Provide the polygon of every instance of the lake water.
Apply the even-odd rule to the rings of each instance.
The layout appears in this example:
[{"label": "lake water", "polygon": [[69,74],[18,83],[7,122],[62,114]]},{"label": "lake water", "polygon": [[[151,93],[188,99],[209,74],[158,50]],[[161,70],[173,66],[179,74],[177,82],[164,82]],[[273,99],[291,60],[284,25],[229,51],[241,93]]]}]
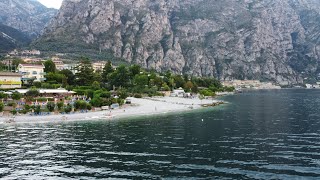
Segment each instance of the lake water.
[{"label": "lake water", "polygon": [[5,126],[0,124],[0,179],[76,179],[117,178],[126,179],[189,179],[291,179],[319,179],[320,175],[320,91],[312,90],[275,90],[271,91],[256,91],[223,98],[231,104],[211,109],[204,109],[196,112],[162,116],[110,121],[104,121],[69,123]]}]

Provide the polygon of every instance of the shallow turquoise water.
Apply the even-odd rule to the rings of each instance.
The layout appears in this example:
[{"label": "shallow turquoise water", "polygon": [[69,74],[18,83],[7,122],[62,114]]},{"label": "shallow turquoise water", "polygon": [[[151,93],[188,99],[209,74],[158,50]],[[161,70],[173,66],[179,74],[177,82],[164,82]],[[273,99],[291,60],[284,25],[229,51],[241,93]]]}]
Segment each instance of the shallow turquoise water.
[{"label": "shallow turquoise water", "polygon": [[216,179],[319,179],[320,175],[320,91],[312,90],[275,90],[271,91],[256,91],[223,98],[231,104],[211,109],[206,109],[189,113],[111,121],[99,121],[89,122],[4,126],[0,126],[0,178],[7,179],[88,179],[105,178],[140,179],[189,179],[199,179],[203,178]]}]

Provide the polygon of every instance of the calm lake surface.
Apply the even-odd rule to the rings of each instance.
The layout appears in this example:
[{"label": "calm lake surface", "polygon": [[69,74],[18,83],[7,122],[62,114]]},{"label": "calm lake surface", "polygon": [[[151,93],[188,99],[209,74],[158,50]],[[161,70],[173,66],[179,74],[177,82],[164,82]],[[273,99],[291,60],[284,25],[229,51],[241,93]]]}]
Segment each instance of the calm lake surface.
[{"label": "calm lake surface", "polygon": [[7,179],[91,179],[104,178],[139,179],[263,179],[319,179],[320,175],[320,91],[314,90],[274,90],[272,91],[255,91],[232,96],[224,97],[230,104],[211,109],[207,109],[189,113],[162,116],[110,121],[22,125],[10,126],[0,124],[0,178]]}]

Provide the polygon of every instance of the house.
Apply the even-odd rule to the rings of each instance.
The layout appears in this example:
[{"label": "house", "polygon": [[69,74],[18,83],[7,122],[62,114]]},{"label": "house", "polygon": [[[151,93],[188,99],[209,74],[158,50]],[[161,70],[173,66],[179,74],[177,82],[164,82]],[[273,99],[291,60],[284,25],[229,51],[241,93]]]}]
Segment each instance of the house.
[{"label": "house", "polygon": [[56,69],[60,71],[65,69],[65,63],[64,65],[63,61],[56,59],[53,60],[54,65],[55,63]]},{"label": "house", "polygon": [[25,50],[21,52],[21,55],[32,56],[37,56],[41,55],[41,52],[38,50]]},{"label": "house", "polygon": [[0,88],[2,89],[6,89],[21,88],[22,82],[21,80],[22,76],[22,75],[18,73],[6,72],[0,72]]},{"label": "house", "polygon": [[38,58],[23,58],[23,62],[27,64],[40,64],[44,61],[42,59]]},{"label": "house", "polygon": [[173,90],[173,91],[170,96],[173,97],[184,97],[185,96],[185,92],[183,88],[179,87],[181,88],[177,89]]},{"label": "house", "polygon": [[47,74],[44,72],[44,68],[45,68],[43,64],[19,64],[18,69],[19,74],[23,75],[22,76],[22,81],[26,83],[27,82],[30,80],[34,80],[36,82],[42,82],[46,80],[47,79],[43,76]]},{"label": "house", "polygon": [[95,72],[98,71],[103,71],[104,66],[105,68],[106,62],[95,62],[91,64],[93,65],[92,66]]},{"label": "house", "polygon": [[78,72],[77,67],[79,65],[75,64],[64,64],[63,69],[65,70],[69,70],[74,74],[76,74]]}]

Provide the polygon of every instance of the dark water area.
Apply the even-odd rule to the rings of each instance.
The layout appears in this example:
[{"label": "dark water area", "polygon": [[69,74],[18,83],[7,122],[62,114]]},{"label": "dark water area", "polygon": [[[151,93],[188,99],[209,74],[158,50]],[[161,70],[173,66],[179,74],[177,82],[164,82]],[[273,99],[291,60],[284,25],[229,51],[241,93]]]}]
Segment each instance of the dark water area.
[{"label": "dark water area", "polygon": [[273,90],[271,91],[255,91],[222,98],[231,103],[216,108],[172,115],[110,121],[16,125],[0,125],[0,178],[7,179],[97,179],[101,178],[126,179],[291,179],[320,179],[320,91],[314,90]]}]

